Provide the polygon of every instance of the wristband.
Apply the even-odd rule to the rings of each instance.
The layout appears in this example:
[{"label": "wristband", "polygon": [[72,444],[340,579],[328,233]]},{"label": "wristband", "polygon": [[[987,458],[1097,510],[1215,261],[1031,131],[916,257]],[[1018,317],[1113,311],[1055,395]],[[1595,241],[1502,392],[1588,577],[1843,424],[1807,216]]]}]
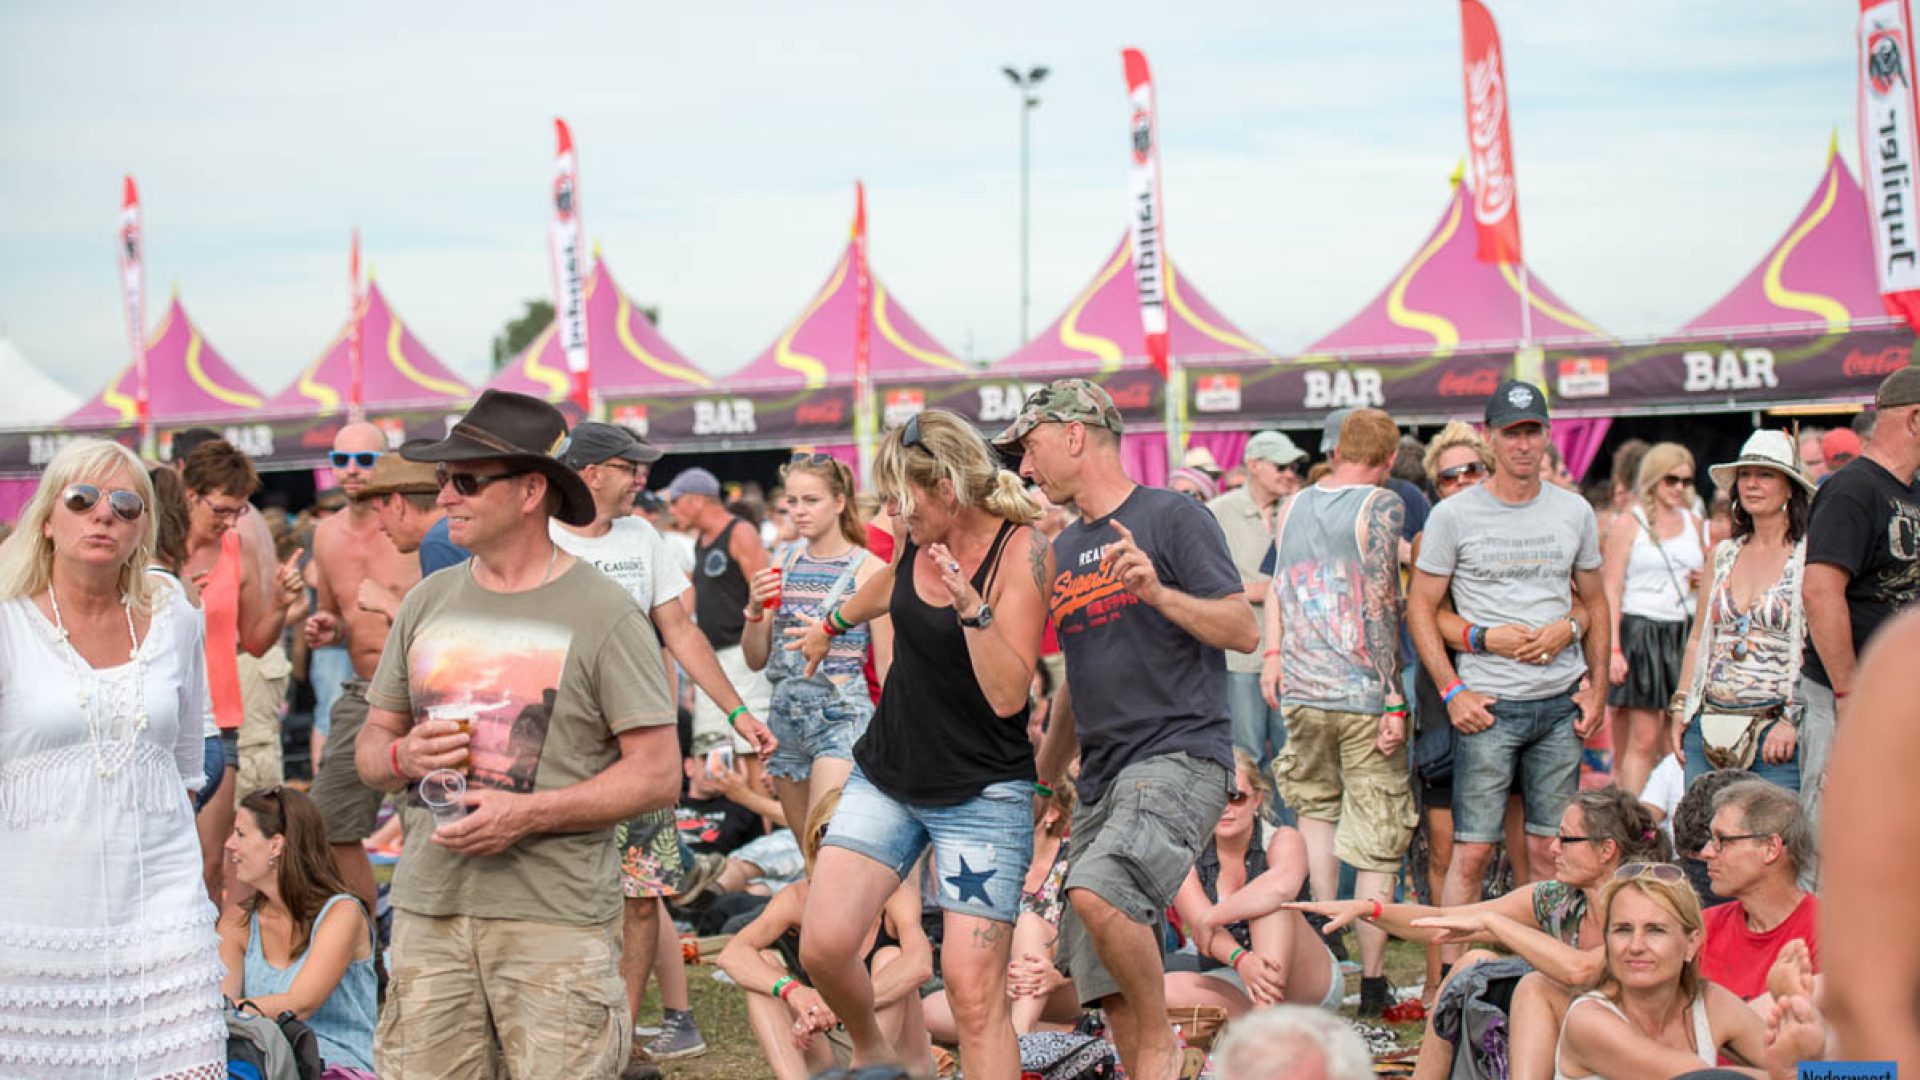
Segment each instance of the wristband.
[{"label": "wristband", "polygon": [[1464,682],[1457,678],[1442,689],[1441,694],[1443,704],[1449,704],[1453,698],[1466,689]]},{"label": "wristband", "polygon": [[838,627],[841,632],[851,631],[855,625],[847,621],[841,613],[840,609],[836,607],[829,612],[829,619]]},{"label": "wristband", "polygon": [[1383,912],[1383,906],[1380,900],[1372,898],[1373,909],[1372,914],[1368,917],[1367,921],[1372,922],[1377,922],[1380,918]]},{"label": "wristband", "polygon": [[1236,947],[1230,954],[1227,963],[1229,967],[1237,971],[1237,964],[1244,956],[1248,950],[1243,947]]},{"label": "wristband", "polygon": [[735,727],[737,718],[743,713],[748,712],[748,706],[745,704],[741,704],[729,712],[726,718],[730,728]]},{"label": "wristband", "polygon": [[1835,690],[1834,689],[1833,694],[1836,699],[1845,699],[1850,695],[1851,691]]},{"label": "wristband", "polygon": [[835,623],[832,612],[829,612],[828,616],[822,619],[819,625],[826,636],[830,639],[835,637],[844,632]]},{"label": "wristband", "polygon": [[391,772],[397,778],[410,781],[411,779],[402,769],[398,761],[398,753],[399,739],[390,743],[389,759]]},{"label": "wristband", "polygon": [[1477,628],[1470,623],[1463,628],[1461,640],[1463,649],[1470,653],[1476,651],[1473,646],[1473,636]]},{"label": "wristband", "polygon": [[1032,785],[1033,793],[1048,798],[1052,798],[1055,794],[1054,790],[1044,783],[1036,780]]},{"label": "wristband", "polygon": [[1405,716],[1408,712],[1408,706],[1404,703],[1386,707],[1383,711],[1383,715],[1398,715]]},{"label": "wristband", "polygon": [[[746,622],[751,623],[756,623],[764,621],[764,615],[743,612],[743,617]],[[749,607],[748,612],[754,610]]]},{"label": "wristband", "polygon": [[784,975],[775,981],[770,991],[771,995],[783,1001],[787,1000],[785,995],[798,983],[791,975]]},{"label": "wristband", "polygon": [[1275,657],[1281,655],[1281,650],[1276,648],[1264,650],[1263,657]]},{"label": "wristband", "polygon": [[1487,650],[1487,638],[1490,631],[1488,627],[1475,627],[1475,647],[1474,652],[1479,653],[1485,653]]}]

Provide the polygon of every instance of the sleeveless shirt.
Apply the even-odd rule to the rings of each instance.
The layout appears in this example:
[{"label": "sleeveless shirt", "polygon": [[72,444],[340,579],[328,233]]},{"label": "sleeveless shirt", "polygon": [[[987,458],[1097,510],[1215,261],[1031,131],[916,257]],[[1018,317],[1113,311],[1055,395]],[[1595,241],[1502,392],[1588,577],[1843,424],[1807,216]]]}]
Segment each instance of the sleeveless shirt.
[{"label": "sleeveless shirt", "polygon": [[730,553],[729,542],[734,529],[744,523],[736,516],[719,532],[712,545],[696,544],[694,578],[697,623],[715,650],[738,646],[744,627],[744,611],[750,592],[750,586],[740,566]]}]

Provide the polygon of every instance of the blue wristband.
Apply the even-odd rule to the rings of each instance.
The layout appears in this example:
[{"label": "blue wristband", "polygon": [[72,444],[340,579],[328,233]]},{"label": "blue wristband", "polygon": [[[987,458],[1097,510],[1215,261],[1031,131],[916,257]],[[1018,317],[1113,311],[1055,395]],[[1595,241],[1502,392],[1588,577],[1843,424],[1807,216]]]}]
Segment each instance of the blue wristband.
[{"label": "blue wristband", "polygon": [[1463,681],[1456,679],[1441,693],[1443,704],[1449,704],[1453,698],[1465,690],[1466,687]]}]

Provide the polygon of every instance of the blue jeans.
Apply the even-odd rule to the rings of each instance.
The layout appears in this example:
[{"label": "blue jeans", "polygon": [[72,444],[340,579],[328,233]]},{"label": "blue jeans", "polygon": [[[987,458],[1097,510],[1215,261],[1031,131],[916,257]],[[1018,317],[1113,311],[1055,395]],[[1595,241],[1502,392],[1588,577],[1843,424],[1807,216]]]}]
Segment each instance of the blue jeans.
[{"label": "blue jeans", "polygon": [[[1796,793],[1800,791],[1802,747],[1797,746],[1794,756],[1784,763],[1771,764],[1764,761],[1757,747],[1764,747],[1766,739],[1776,725],[1785,721],[1776,721],[1764,728],[1760,733],[1754,759],[1748,770],[1756,778],[1766,780]],[[1685,777],[1688,787],[1701,775],[1715,770],[1707,759],[1700,724],[1696,722],[1688,725],[1685,731],[1683,743],[1686,755]]]},{"label": "blue jeans", "polygon": [[349,650],[344,646],[325,646],[312,651],[309,658],[308,680],[314,692],[313,730],[322,735],[330,735],[333,704],[341,696],[344,682],[355,677]]},{"label": "blue jeans", "polygon": [[1536,836],[1555,836],[1563,811],[1577,792],[1582,744],[1572,729],[1580,711],[1570,692],[1534,700],[1499,699],[1488,707],[1495,724],[1476,734],[1460,734],[1456,740],[1453,809],[1455,842],[1496,843],[1503,838],[1504,811],[1517,766],[1520,773],[1526,832]]},{"label": "blue jeans", "polygon": [[899,802],[874,787],[856,765],[846,784],[822,845],[842,847],[877,861],[903,880],[930,843],[934,849],[934,874],[940,906],[945,910],[1011,924],[1016,921],[1023,882],[1031,855],[1033,820],[1032,783],[1021,779],[992,783],[968,801],[949,806],[926,806]]},{"label": "blue jeans", "polygon": [[[1252,756],[1258,763],[1261,772],[1271,777],[1271,764],[1279,757],[1287,742],[1287,731],[1281,710],[1269,707],[1261,696],[1258,673],[1228,672],[1228,694],[1234,746]],[[1268,807],[1269,816],[1275,823],[1293,825],[1295,818],[1294,813],[1276,791]]]}]

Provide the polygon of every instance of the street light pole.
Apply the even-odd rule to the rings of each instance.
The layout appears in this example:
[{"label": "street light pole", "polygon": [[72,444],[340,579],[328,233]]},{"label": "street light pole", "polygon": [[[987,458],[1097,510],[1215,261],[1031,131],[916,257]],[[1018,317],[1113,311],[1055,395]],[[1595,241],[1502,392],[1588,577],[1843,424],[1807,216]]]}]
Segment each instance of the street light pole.
[{"label": "street light pole", "polygon": [[1029,113],[1041,103],[1035,88],[1049,73],[1049,67],[1032,66],[1024,75],[1012,66],[1003,66],[1003,71],[1021,95],[1020,128],[1020,177],[1021,187],[1020,210],[1020,344],[1024,345],[1028,340],[1030,300],[1029,276],[1030,188],[1029,158],[1030,154]]}]

